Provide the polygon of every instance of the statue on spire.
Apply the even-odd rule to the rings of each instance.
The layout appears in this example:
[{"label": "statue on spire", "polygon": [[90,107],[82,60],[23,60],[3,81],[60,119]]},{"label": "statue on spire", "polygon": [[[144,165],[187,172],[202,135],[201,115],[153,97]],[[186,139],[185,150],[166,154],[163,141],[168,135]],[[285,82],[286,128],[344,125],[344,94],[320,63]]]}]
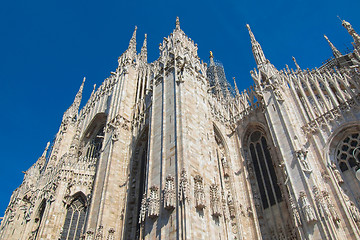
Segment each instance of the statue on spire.
[{"label": "statue on spire", "polygon": [[300,72],[301,69],[296,60],[295,57],[292,57],[292,61],[293,60],[295,65],[298,71],[299,70]]},{"label": "statue on spire", "polygon": [[215,64],[213,58],[214,58],[213,53],[214,52],[210,51],[210,57],[209,55],[210,61],[210,65],[208,66],[214,66]]},{"label": "statue on spire", "polygon": [[342,20],[342,26],[346,28],[346,29],[353,38],[356,44],[360,45],[360,35],[355,31],[350,23],[344,20]]},{"label": "statue on spire", "polygon": [[250,27],[249,24],[246,24],[246,26],[248,29],[251,41],[253,54],[257,65],[260,65],[266,62],[266,59],[264,54],[260,45],[256,40],[253,33],[252,32]]},{"label": "statue on spire", "polygon": [[341,52],[333,45],[326,35],[324,35],[325,40],[326,39],[332,50],[334,57],[337,58],[342,56]]}]

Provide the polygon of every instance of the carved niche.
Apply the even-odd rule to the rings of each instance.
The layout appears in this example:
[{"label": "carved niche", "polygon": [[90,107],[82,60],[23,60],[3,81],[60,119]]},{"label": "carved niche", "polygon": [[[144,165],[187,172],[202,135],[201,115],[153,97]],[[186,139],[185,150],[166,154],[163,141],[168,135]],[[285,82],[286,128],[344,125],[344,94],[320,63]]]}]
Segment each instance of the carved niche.
[{"label": "carved niche", "polygon": [[185,200],[183,201],[188,201],[189,199],[189,184],[186,171],[184,168],[181,173],[179,188],[180,188],[179,195],[180,201]]},{"label": "carved niche", "polygon": [[217,217],[221,216],[221,204],[219,195],[218,191],[218,187],[216,184],[212,184],[210,187],[210,204],[211,208],[212,216]]},{"label": "carved niche", "polygon": [[298,227],[302,225],[299,212],[298,211],[297,205],[296,203],[290,195],[289,197],[289,201],[291,208],[292,212],[292,216],[293,220],[295,226]]},{"label": "carved niche", "polygon": [[315,221],[317,221],[317,217],[316,216],[313,208],[310,204],[304,191],[301,191],[299,195],[299,200],[302,211],[303,214],[306,222],[309,223]]},{"label": "carved niche", "polygon": [[200,209],[206,208],[205,207],[206,205],[205,200],[205,196],[203,183],[203,179],[200,175],[196,175],[194,178],[194,192],[195,204],[195,208]]},{"label": "carved niche", "polygon": [[168,210],[171,210],[175,208],[176,205],[176,201],[175,194],[176,196],[175,189],[174,177],[170,175],[169,174],[166,178],[166,180],[164,192],[164,208]]},{"label": "carved niche", "polygon": [[155,218],[159,216],[159,188],[156,186],[154,185],[150,187],[150,195],[148,205],[148,216],[151,218]]},{"label": "carved niche", "polygon": [[340,218],[338,214],[334,205],[331,200],[328,192],[326,191],[322,191],[322,193],[324,200],[327,205],[327,207],[329,211],[331,217],[334,222],[338,225],[340,222]]},{"label": "carved niche", "polygon": [[330,213],[326,203],[325,202],[323,198],[323,196],[320,191],[318,187],[317,186],[313,186],[313,192],[315,197],[315,201],[319,211],[322,218],[326,218],[326,217],[330,216]]}]

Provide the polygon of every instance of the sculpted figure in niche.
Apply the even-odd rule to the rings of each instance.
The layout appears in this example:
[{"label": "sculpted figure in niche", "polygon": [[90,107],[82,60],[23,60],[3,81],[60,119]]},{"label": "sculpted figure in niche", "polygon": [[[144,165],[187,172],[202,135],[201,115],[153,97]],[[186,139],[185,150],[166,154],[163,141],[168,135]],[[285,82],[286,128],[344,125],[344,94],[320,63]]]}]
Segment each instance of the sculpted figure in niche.
[{"label": "sculpted figure in niche", "polygon": [[339,217],[335,207],[331,200],[328,192],[326,191],[322,191],[322,192],[324,199],[325,203],[326,203],[331,216],[333,221],[337,224],[341,223],[340,222],[340,217]]},{"label": "sculpted figure in niche", "polygon": [[304,191],[300,192],[299,200],[302,210],[303,214],[305,218],[306,222],[310,223],[310,222],[318,220],[316,216],[313,208],[308,201],[308,200],[306,195]]},{"label": "sculpted figure in niche", "polygon": [[175,192],[174,177],[173,177],[170,175],[169,174],[166,178],[166,183],[164,191],[164,205],[165,209],[171,210],[171,209],[175,208]]},{"label": "sculpted figure in niche", "polygon": [[319,189],[317,186],[313,186],[313,191],[315,196],[315,200],[321,216],[323,218],[325,218],[331,215],[330,214],[328,207],[323,198],[323,194],[322,196]]},{"label": "sculpted figure in niche", "polygon": [[205,196],[203,183],[203,179],[200,175],[196,175],[194,179],[195,184],[194,185],[194,192],[195,202],[195,206],[197,209],[201,209],[205,208]]},{"label": "sculpted figure in niche", "polygon": [[150,189],[150,195],[148,207],[148,216],[151,218],[156,218],[159,214],[159,192],[158,194],[159,189],[157,186],[153,185]]},{"label": "sculpted figure in niche", "polygon": [[218,186],[216,184],[212,184],[210,187],[210,199],[212,214],[212,216],[217,217],[221,216],[221,212],[220,199],[218,191]]},{"label": "sculpted figure in niche", "polygon": [[179,195],[180,201],[185,200],[183,201],[188,201],[189,199],[189,184],[186,171],[184,168],[181,173],[179,188],[180,188]]}]

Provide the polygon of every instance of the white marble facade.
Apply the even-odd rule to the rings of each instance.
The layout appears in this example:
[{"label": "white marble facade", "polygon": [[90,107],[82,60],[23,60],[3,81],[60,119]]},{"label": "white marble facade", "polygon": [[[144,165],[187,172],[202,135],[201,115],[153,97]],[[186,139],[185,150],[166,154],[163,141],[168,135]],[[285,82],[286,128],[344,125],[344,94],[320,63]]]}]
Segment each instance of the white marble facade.
[{"label": "white marble facade", "polygon": [[136,28],[126,51],[119,57],[117,69],[93,92],[83,108],[79,110],[85,78],[72,104],[65,113],[54,143],[47,145],[43,154],[25,174],[24,181],[13,193],[0,226],[0,239],[198,239],[360,239],[360,183],[355,176],[360,156],[360,54],[360,37],[347,21],[341,23],[354,39],[352,52],[343,56],[326,37],[334,55],[333,59],[315,70],[301,69],[294,58],[297,69],[276,69],[266,57],[249,26],[248,30],[257,67],[251,74],[255,84],[241,92],[226,81],[223,67],[215,63],[211,52],[209,66],[199,60],[197,46],[181,29],[177,18],[175,30],[160,44],[160,58],[148,64],[146,35],[140,54],[136,52]]}]

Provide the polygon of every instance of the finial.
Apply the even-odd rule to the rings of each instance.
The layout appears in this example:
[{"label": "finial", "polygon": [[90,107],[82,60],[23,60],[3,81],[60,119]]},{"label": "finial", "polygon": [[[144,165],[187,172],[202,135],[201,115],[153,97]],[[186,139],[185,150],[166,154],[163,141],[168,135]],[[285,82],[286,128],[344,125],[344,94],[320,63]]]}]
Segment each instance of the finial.
[{"label": "finial", "polygon": [[294,60],[295,65],[298,70],[302,70],[301,69],[296,60],[295,57],[292,57],[293,62]]},{"label": "finial", "polygon": [[332,50],[334,57],[337,58],[342,56],[341,52],[332,44],[326,35],[324,35],[325,40],[326,39]]},{"label": "finial", "polygon": [[215,65],[213,57],[213,53],[214,52],[210,51],[210,57],[209,55],[210,61],[210,65],[208,66],[214,66]]},{"label": "finial", "polygon": [[179,18],[177,15],[176,22],[176,30],[180,30],[180,23]]}]

